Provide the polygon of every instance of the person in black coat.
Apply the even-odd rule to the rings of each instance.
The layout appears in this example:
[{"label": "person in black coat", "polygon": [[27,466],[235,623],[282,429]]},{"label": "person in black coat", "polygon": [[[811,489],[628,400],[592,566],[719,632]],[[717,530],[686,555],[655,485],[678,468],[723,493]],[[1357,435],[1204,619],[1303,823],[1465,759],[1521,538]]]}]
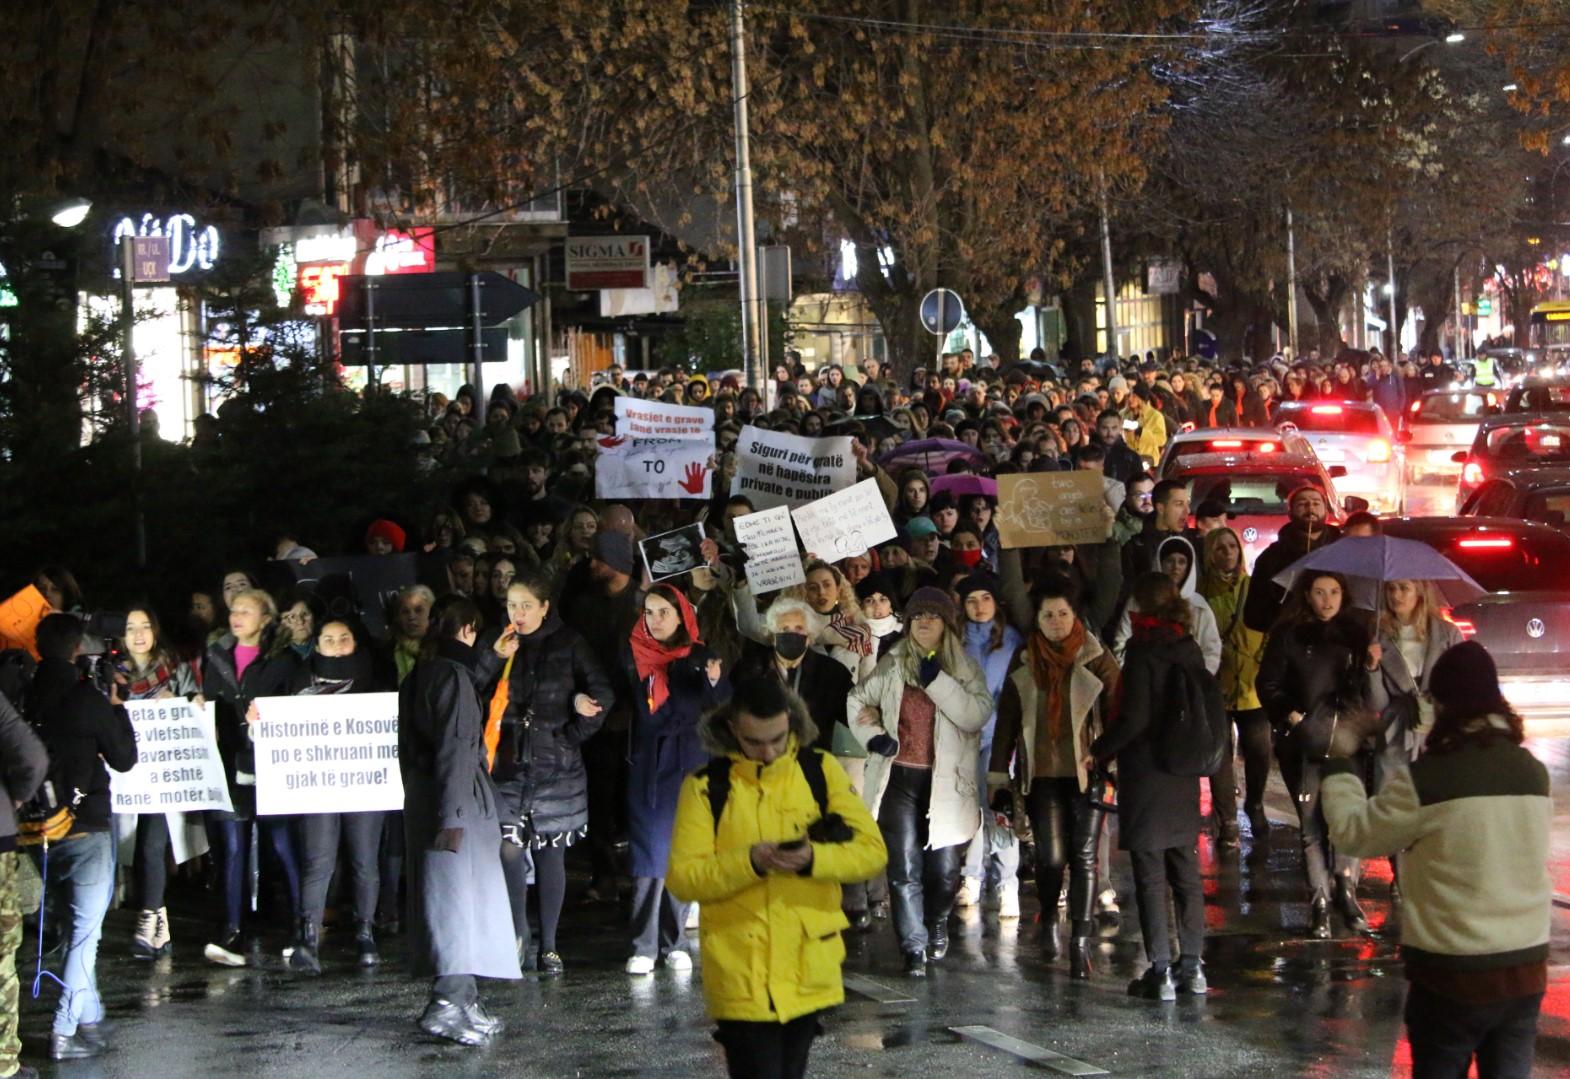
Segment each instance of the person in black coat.
[{"label": "person in black coat", "polygon": [[500,819],[497,796],[488,771],[474,644],[482,616],[470,599],[449,595],[437,603],[419,662],[400,687],[399,761],[404,787],[404,822],[407,852],[411,968],[415,974],[433,977],[429,1002],[418,1023],[424,1032],[468,1045],[485,1045],[501,1030],[501,1021],[491,1016],[479,1001],[476,977],[515,980],[521,978],[499,848]]},{"label": "person in black coat", "polygon": [[[374,937],[373,925],[380,889],[378,857],[386,814],[380,811],[304,814],[297,818],[301,860],[302,931],[288,962],[292,969],[319,975],[318,943],[329,887],[336,866],[341,838],[347,842],[352,889],[357,961],[361,967],[376,966],[380,959]],[[331,619],[318,626],[313,651],[295,671],[292,688],[295,695],[314,695],[377,692],[389,688],[378,678],[374,656],[364,630],[339,619]]]},{"label": "person in black coat", "polygon": [[1379,667],[1380,645],[1371,642],[1366,623],[1346,609],[1351,597],[1345,579],[1332,573],[1305,573],[1287,613],[1269,637],[1256,679],[1257,694],[1278,736],[1276,753],[1284,781],[1293,796],[1299,818],[1306,876],[1311,893],[1311,934],[1321,940],[1331,935],[1328,913],[1334,880],[1334,900],[1351,931],[1362,932],[1369,926],[1355,896],[1360,866],[1358,859],[1336,853],[1330,845],[1320,804],[1321,772],[1331,734],[1340,714],[1368,708],[1371,672]]},{"label": "person in black coat", "polygon": [[528,852],[532,852],[541,927],[538,970],[554,975],[564,970],[555,939],[566,888],[565,852],[588,832],[588,779],[581,746],[598,731],[616,696],[612,683],[582,636],[564,623],[552,609],[549,579],[538,571],[526,571],[514,579],[506,592],[507,627],[480,660],[483,674],[497,673],[485,733],[502,812],[501,849],[520,959],[527,950],[530,934],[526,908]]},{"label": "person in black coat", "polygon": [[1327,523],[1328,503],[1322,490],[1306,483],[1289,493],[1287,501],[1290,520],[1281,530],[1276,541],[1258,554],[1251,576],[1253,583],[1245,602],[1243,620],[1247,628],[1264,633],[1270,632],[1281,616],[1287,600],[1287,590],[1274,582],[1275,576],[1301,558],[1340,537],[1339,529]]},{"label": "person in black coat", "polygon": [[[1177,667],[1194,682],[1211,678],[1189,624],[1192,612],[1169,577],[1156,571],[1139,577],[1133,591],[1132,633],[1122,667],[1122,698],[1116,721],[1089,748],[1095,763],[1117,759],[1119,846],[1131,854],[1142,937],[1150,968],[1129,986],[1129,995],[1171,1001],[1177,992],[1202,994],[1208,991],[1202,963],[1204,936],[1203,892],[1196,844],[1200,828],[1199,778],[1168,774],[1157,765],[1153,748],[1170,705],[1165,698]],[[1175,984],[1172,971],[1167,915],[1169,887],[1176,913],[1180,951]]]},{"label": "person in black coat", "polygon": [[[240,936],[248,846],[247,823],[256,815],[255,760],[249,725],[255,720],[254,700],[291,694],[299,662],[290,648],[274,648],[279,616],[270,594],[257,588],[239,592],[229,600],[229,632],[209,646],[203,669],[203,693],[215,705],[216,737],[235,811],[207,811],[209,841],[217,861],[223,903],[219,934],[205,949],[206,958],[221,965],[240,966],[247,962]],[[269,817],[257,822],[282,871],[298,933],[303,934],[298,864],[287,817]]]},{"label": "person in black coat", "polygon": [[826,752],[834,752],[834,726],[844,723],[845,700],[852,686],[851,677],[844,665],[826,654],[812,649],[809,643],[817,637],[818,616],[801,600],[783,598],[774,600],[763,617],[771,635],[771,646],[749,645],[730,681],[740,684],[763,678],[772,678],[801,696],[818,731],[817,747]]}]

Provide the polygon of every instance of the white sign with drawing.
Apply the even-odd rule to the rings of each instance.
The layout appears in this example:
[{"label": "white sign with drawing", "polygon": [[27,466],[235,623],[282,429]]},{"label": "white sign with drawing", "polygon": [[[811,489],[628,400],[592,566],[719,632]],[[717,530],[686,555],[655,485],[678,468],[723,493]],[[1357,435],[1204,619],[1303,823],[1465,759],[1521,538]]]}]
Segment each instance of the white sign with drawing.
[{"label": "white sign with drawing", "polygon": [[794,510],[793,517],[804,546],[809,553],[830,562],[862,553],[897,536],[897,531],[875,480],[870,478]]}]

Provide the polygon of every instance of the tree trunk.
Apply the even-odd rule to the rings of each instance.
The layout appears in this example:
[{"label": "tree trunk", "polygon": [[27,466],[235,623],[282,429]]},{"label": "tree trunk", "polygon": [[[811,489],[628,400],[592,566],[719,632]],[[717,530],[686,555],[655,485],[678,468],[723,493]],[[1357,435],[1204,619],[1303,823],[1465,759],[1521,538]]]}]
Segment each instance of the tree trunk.
[{"label": "tree trunk", "polygon": [[1011,311],[999,309],[971,311],[971,319],[986,336],[993,350],[995,366],[1020,360],[1023,327]]}]

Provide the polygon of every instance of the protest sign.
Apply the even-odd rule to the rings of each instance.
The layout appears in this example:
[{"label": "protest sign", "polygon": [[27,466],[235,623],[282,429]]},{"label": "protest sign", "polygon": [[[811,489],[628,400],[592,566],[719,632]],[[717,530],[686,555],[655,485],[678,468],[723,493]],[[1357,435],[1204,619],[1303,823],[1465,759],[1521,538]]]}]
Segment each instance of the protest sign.
[{"label": "protest sign", "polygon": [[711,445],[715,413],[711,408],[670,404],[619,395],[614,400],[617,435],[624,438],[687,440],[705,441]]},{"label": "protest sign", "polygon": [[875,479],[868,479],[795,510],[792,514],[803,545],[809,553],[830,562],[861,553],[898,535]]},{"label": "protest sign", "polygon": [[307,561],[272,561],[263,564],[263,580],[271,589],[284,590],[294,585],[312,593],[324,604],[328,617],[357,617],[374,637],[385,637],[388,631],[387,614],[389,606],[403,587],[416,584],[419,556],[413,553],[318,558]]},{"label": "protest sign", "polygon": [[714,451],[711,434],[708,441],[630,438],[600,438],[595,470],[595,494],[601,499],[708,499],[711,493],[712,471],[710,463]]},{"label": "protest sign", "polygon": [[1048,472],[999,475],[998,480],[999,499],[995,519],[1002,548],[1052,546],[1103,542],[1110,534],[1110,522],[1105,512],[1101,471],[1076,470],[1065,472]]},{"label": "protest sign", "polygon": [[743,427],[736,445],[738,471],[732,482],[731,495],[746,495],[758,510],[784,505],[795,508],[847,487],[855,481],[856,463],[851,451],[851,438],[847,436],[814,439],[763,430],[749,425]]},{"label": "protest sign", "polygon": [[704,537],[702,525],[697,523],[640,540],[639,545],[644,564],[651,581],[659,581],[686,573],[704,564],[701,547]]},{"label": "protest sign", "polygon": [[263,815],[354,812],[403,809],[403,791],[398,756],[398,693],[327,694],[257,699],[258,721],[250,727],[255,749],[257,813]]},{"label": "protest sign", "polygon": [[233,811],[224,768],[216,745],[213,703],[200,708],[181,698],[129,701],[125,705],[137,744],[138,761],[129,772],[110,772],[113,812],[128,814],[149,814],[206,810]]},{"label": "protest sign", "polygon": [[733,525],[737,539],[747,553],[746,574],[750,589],[755,596],[779,590],[805,581],[789,507],[783,505],[734,518]]}]

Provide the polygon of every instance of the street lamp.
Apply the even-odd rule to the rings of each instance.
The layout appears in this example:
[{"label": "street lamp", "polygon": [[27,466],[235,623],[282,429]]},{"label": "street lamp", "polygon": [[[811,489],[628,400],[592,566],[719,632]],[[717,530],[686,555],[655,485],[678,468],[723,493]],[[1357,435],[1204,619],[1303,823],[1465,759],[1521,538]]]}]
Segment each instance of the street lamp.
[{"label": "street lamp", "polygon": [[91,202],[87,199],[78,196],[66,199],[54,207],[51,212],[51,219],[54,224],[63,228],[75,228],[83,222],[91,209]]},{"label": "street lamp", "polygon": [[1459,31],[1453,31],[1444,38],[1445,44],[1453,45],[1461,43],[1465,41],[1465,34]]}]

